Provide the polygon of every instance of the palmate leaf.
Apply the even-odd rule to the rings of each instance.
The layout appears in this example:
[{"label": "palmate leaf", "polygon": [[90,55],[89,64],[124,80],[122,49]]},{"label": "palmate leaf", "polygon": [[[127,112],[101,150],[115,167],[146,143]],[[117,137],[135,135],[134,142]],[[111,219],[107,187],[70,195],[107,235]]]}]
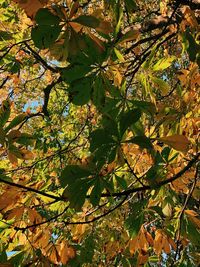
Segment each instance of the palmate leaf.
[{"label": "palmate leaf", "polygon": [[84,105],[88,103],[91,97],[91,89],[92,91],[91,84],[91,79],[89,78],[83,78],[85,79],[81,79],[70,84],[70,86],[68,90],[69,92],[69,98],[72,103],[79,106],[80,105]]},{"label": "palmate leaf", "polygon": [[93,174],[90,170],[86,169],[81,166],[77,165],[67,165],[62,172],[60,178],[60,182],[62,187],[66,187],[63,193],[63,197],[70,202],[70,207],[71,207],[77,210],[80,210],[84,203],[85,202],[86,194],[92,183],[92,179],[87,178]]},{"label": "palmate leaf", "polygon": [[153,146],[150,140],[150,139],[145,136],[136,136],[127,141],[128,142],[130,142],[136,144],[141,148],[143,149],[145,148],[150,150],[153,149]]},{"label": "palmate leaf", "polygon": [[61,31],[62,27],[58,25],[39,25],[35,27],[34,27],[31,32],[31,37],[34,42],[35,46],[39,48],[39,49],[43,49],[48,48],[55,42],[59,35]]},{"label": "palmate leaf", "polygon": [[82,15],[73,20],[73,22],[75,22],[85,26],[93,28],[97,28],[100,24],[99,18],[98,20],[96,17],[87,15]]},{"label": "palmate leaf", "polygon": [[62,186],[63,187],[73,184],[77,179],[86,178],[92,174],[93,173],[89,170],[82,167],[78,165],[67,165],[63,170],[60,177],[60,182]]},{"label": "palmate leaf", "polygon": [[101,110],[104,105],[105,101],[105,90],[102,78],[98,76],[95,80],[93,84],[92,99],[93,102],[96,107]]},{"label": "palmate leaf", "polygon": [[70,202],[70,207],[75,209],[76,210],[80,210],[82,207],[85,201],[87,192],[89,189],[91,185],[91,181],[85,178],[84,179],[80,179],[76,180],[72,183],[67,186],[64,191],[62,196],[68,201]]},{"label": "palmate leaf", "polygon": [[14,128],[24,121],[27,117],[27,114],[23,113],[18,115],[9,123],[9,124],[5,129],[6,133],[7,132],[11,129]]},{"label": "palmate leaf", "polygon": [[[198,177],[197,163],[198,157],[198,87],[200,82],[198,70],[199,58],[198,0],[186,1],[177,7],[172,1],[105,0],[100,1],[20,0],[0,0],[1,18],[0,47],[0,168],[4,169],[0,178],[0,211],[3,222],[0,222],[0,265],[27,266],[32,265],[81,267],[85,265],[96,266],[169,266],[174,265],[199,266],[199,215],[187,216],[188,208],[191,214],[197,214],[199,206]],[[16,256],[11,264],[7,251],[22,251],[22,257]],[[45,106],[49,111],[49,116],[44,115]],[[7,109],[5,99],[11,99]],[[177,88],[177,77],[181,82]],[[181,235],[178,241],[177,229]],[[176,132],[184,135],[174,136]],[[190,146],[186,137],[192,142]],[[168,234],[174,241],[170,242]],[[170,14],[174,15],[169,22]],[[178,249],[175,243],[179,243]]]},{"label": "palmate leaf", "polygon": [[60,22],[60,18],[52,13],[51,12],[48,8],[42,8],[38,10],[35,17],[35,20],[38,25],[58,25]]},{"label": "palmate leaf", "polygon": [[140,119],[141,115],[141,113],[140,109],[135,109],[128,111],[122,114],[120,118],[119,125],[120,123],[120,131],[121,137],[124,133],[128,128],[129,127]]},{"label": "palmate leaf", "polygon": [[96,177],[95,180],[93,188],[90,194],[90,202],[91,202],[93,206],[97,206],[99,203],[101,197],[101,193],[103,189],[103,185],[101,180],[100,177]]},{"label": "palmate leaf", "polygon": [[114,140],[111,132],[109,132],[109,129],[97,129],[91,133],[89,138],[90,140],[90,150],[94,155],[94,162],[96,162],[98,167],[101,168],[107,161],[107,163],[111,163],[115,159],[117,151],[118,145],[119,145],[115,138]]},{"label": "palmate leaf", "polygon": [[92,70],[91,67],[84,64],[84,61],[78,64],[73,64],[69,66],[68,67],[63,69],[62,74],[63,79],[68,83],[73,83],[71,82],[79,81],[81,83],[80,79],[82,78],[88,73]]},{"label": "palmate leaf", "polygon": [[139,232],[144,220],[144,209],[143,205],[147,202],[145,201],[141,201],[141,203],[135,203],[134,208],[127,218],[126,217],[125,226],[129,233],[130,237],[131,238],[132,238],[136,237]]}]

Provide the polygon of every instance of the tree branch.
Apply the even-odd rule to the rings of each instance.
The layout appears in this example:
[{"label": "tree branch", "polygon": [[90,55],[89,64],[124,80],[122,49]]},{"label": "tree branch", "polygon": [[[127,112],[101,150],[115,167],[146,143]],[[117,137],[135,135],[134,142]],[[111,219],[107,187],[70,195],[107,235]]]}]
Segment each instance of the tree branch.
[{"label": "tree branch", "polygon": [[48,197],[52,199],[54,199],[58,201],[62,201],[65,199],[57,196],[55,196],[54,195],[47,193],[43,192],[33,188],[29,187],[19,184],[9,181],[5,180],[1,178],[0,179],[0,183],[2,183],[15,187],[23,189],[29,192],[33,192],[40,195]]},{"label": "tree branch", "polygon": [[55,81],[54,81],[50,84],[44,89],[44,100],[43,109],[42,109],[45,116],[49,117],[48,106],[49,99],[51,91],[55,85],[61,82],[62,80],[61,76]]},{"label": "tree branch", "polygon": [[[36,189],[19,184],[9,181],[0,178],[0,183],[8,184],[8,185],[23,189],[29,192],[33,192],[37,194],[45,196],[58,201],[66,201],[66,199],[64,197],[60,196],[55,196],[51,194],[40,191]],[[156,188],[159,188],[176,180],[180,177],[193,166],[193,164],[197,161],[200,156],[200,152],[193,157],[184,168],[175,175],[170,178],[163,181],[162,181],[156,185]],[[105,193],[101,194],[101,198],[109,197],[113,196],[112,197],[128,196],[133,193],[138,192],[146,191],[152,189],[152,187],[148,185],[140,187],[137,188],[134,188],[120,192],[110,193]],[[90,198],[90,195],[87,195],[86,198]]]},{"label": "tree branch", "polygon": [[[193,166],[194,163],[197,162],[197,161],[200,156],[200,152],[193,157],[183,169],[173,176],[172,177],[162,181],[158,183],[157,182],[156,188],[159,188],[176,180],[180,177]],[[126,196],[136,192],[140,192],[145,191],[152,189],[152,187],[148,185],[145,186],[136,188],[134,188],[120,192],[112,193],[104,193],[100,196],[102,197],[117,196],[119,197],[122,196]],[[87,196],[88,198],[91,196]]]}]

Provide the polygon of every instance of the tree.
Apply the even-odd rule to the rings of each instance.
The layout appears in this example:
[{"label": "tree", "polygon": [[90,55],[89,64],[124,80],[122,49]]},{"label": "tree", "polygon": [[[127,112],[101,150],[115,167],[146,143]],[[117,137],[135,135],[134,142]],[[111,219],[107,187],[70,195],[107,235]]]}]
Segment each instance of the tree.
[{"label": "tree", "polygon": [[199,155],[199,106],[198,91],[200,83],[199,2],[195,0],[164,1],[114,0],[14,0],[0,0],[1,19],[0,28],[0,159],[0,266],[200,266],[200,225],[199,202],[200,198]]}]

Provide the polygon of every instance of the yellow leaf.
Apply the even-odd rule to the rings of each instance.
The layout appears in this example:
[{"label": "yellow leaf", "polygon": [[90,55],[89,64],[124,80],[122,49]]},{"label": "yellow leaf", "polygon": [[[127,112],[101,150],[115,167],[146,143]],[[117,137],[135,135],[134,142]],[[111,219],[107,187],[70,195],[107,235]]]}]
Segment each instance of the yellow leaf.
[{"label": "yellow leaf", "polygon": [[172,213],[172,208],[170,204],[168,202],[163,208],[162,210],[163,214],[167,217],[171,217]]},{"label": "yellow leaf", "polygon": [[168,136],[160,138],[158,139],[161,141],[175,149],[175,150],[183,152],[187,152],[188,151],[190,142],[189,141],[186,136],[182,135],[175,134],[175,135]]}]

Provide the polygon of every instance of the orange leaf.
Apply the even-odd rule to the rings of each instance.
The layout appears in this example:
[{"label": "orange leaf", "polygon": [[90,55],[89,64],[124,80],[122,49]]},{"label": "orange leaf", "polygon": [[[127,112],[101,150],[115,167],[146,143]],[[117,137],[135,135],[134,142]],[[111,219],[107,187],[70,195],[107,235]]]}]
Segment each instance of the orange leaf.
[{"label": "orange leaf", "polygon": [[68,247],[67,252],[66,250],[67,255],[70,259],[74,258],[76,256],[76,252],[75,252],[74,248],[70,247]]},{"label": "orange leaf", "polygon": [[97,26],[96,30],[105,34],[108,34],[112,32],[113,30],[112,26],[111,26],[110,22],[106,21],[100,21],[100,23],[98,27]]},{"label": "orange leaf", "polygon": [[171,251],[170,246],[170,245],[167,238],[165,236],[163,239],[163,249],[166,254],[170,254]]},{"label": "orange leaf", "polygon": [[157,255],[160,255],[162,251],[162,241],[163,237],[161,231],[157,230],[155,234],[154,246],[154,250]]},{"label": "orange leaf", "polygon": [[63,240],[60,244],[59,254],[61,259],[62,264],[66,264],[69,260],[69,258],[67,254],[68,244],[67,245],[66,241]]},{"label": "orange leaf", "polygon": [[24,8],[24,10],[27,15],[28,16],[32,18],[34,17],[38,10],[44,6],[48,1],[44,0],[38,1],[40,0],[14,0],[14,2],[18,4],[23,10]]},{"label": "orange leaf", "polygon": [[23,159],[27,160],[32,159],[34,159],[34,154],[32,152],[25,149],[23,149],[20,151],[22,154]]},{"label": "orange leaf", "polygon": [[190,142],[189,141],[186,136],[182,135],[175,134],[175,135],[168,136],[160,138],[158,139],[161,141],[175,149],[175,150],[183,152],[187,152],[188,151]]},{"label": "orange leaf", "polygon": [[9,151],[8,152],[8,158],[12,164],[16,166],[18,164],[18,160],[16,156],[12,153]]},{"label": "orange leaf", "polygon": [[21,132],[18,130],[13,130],[11,131],[10,131],[8,135],[8,139],[12,139],[12,141],[15,141],[13,140],[21,136]]}]

